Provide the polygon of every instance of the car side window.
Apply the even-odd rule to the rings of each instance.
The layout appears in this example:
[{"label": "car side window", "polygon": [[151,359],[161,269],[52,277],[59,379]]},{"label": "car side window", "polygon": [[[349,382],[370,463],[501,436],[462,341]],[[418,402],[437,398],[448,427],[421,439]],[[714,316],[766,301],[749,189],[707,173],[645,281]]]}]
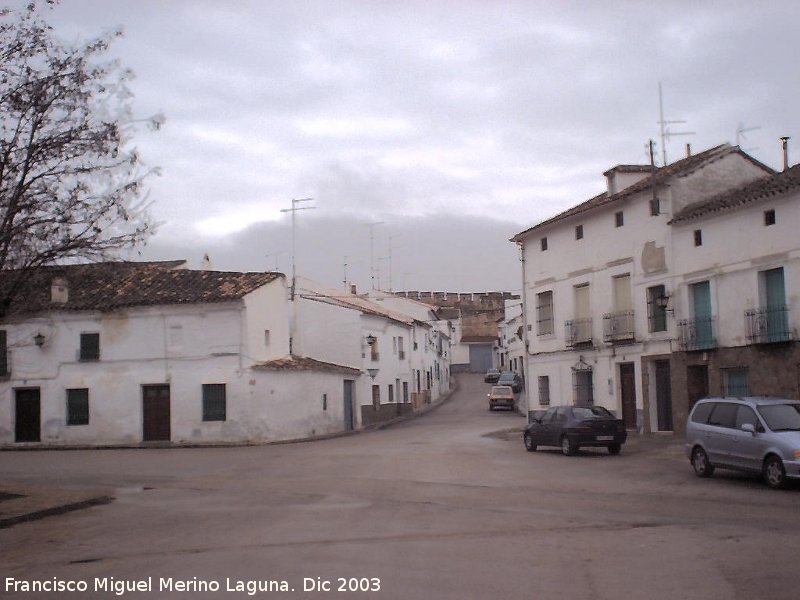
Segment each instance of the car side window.
[{"label": "car side window", "polygon": [[735,428],[736,417],[738,406],[737,404],[721,402],[716,404],[709,418],[708,424],[721,427],[731,428]]},{"label": "car side window", "polygon": [[740,405],[737,412],[735,426],[737,429],[741,429],[741,426],[745,424],[751,424],[759,431],[760,425],[758,419],[754,411],[749,407]]},{"label": "car side window", "polygon": [[691,417],[691,421],[695,423],[704,424],[708,423],[708,418],[716,404],[717,403],[709,403],[699,404],[694,410]]},{"label": "car side window", "polygon": [[557,410],[557,415],[555,421],[559,423],[565,423],[568,419],[568,415],[569,407],[559,407]]},{"label": "car side window", "polygon": [[548,423],[552,422],[556,413],[556,409],[554,408],[549,408],[542,417],[541,420],[542,423]]}]

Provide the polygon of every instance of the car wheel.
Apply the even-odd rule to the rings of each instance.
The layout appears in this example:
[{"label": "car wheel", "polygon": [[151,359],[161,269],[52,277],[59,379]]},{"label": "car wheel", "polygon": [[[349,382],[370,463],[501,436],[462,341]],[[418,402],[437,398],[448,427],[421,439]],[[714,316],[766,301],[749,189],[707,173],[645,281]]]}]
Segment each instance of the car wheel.
[{"label": "car wheel", "polygon": [[786,484],[786,476],[784,467],[781,459],[777,456],[771,455],[764,461],[763,468],[763,477],[768,486],[774,489],[778,489],[783,488]]},{"label": "car wheel", "polygon": [[532,437],[531,437],[530,433],[526,431],[524,434],[524,442],[526,450],[530,452],[535,452],[537,449],[537,445],[533,443]]},{"label": "car wheel", "polygon": [[692,453],[691,462],[695,472],[698,477],[710,477],[714,471],[714,467],[710,463],[706,452],[700,447],[696,447]]},{"label": "car wheel", "polygon": [[565,456],[569,456],[574,454],[578,451],[578,447],[568,436],[564,435],[561,439],[561,448],[562,452]]},{"label": "car wheel", "polygon": [[609,454],[613,455],[617,455],[620,453],[621,449],[621,444],[616,443],[612,444],[611,444],[607,447]]}]

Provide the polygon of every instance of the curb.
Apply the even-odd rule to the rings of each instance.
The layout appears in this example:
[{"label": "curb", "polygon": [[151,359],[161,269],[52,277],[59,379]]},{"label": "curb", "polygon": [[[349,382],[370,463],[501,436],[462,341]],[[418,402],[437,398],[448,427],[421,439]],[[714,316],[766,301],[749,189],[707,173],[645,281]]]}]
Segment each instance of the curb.
[{"label": "curb", "polygon": [[109,496],[100,496],[77,502],[66,504],[6,518],[0,519],[0,529],[9,528],[20,523],[43,519],[50,516],[54,516],[88,508],[95,506],[109,504],[115,499]]}]

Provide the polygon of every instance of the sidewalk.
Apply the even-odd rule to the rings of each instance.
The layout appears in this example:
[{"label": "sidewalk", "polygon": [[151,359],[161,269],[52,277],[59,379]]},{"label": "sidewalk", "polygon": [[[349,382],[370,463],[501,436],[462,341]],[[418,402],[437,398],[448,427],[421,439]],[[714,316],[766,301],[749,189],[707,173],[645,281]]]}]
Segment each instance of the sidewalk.
[{"label": "sidewalk", "polygon": [[16,524],[104,504],[108,504],[114,499],[109,496],[92,490],[67,490],[18,485],[14,484],[0,489],[0,529],[11,527]]}]

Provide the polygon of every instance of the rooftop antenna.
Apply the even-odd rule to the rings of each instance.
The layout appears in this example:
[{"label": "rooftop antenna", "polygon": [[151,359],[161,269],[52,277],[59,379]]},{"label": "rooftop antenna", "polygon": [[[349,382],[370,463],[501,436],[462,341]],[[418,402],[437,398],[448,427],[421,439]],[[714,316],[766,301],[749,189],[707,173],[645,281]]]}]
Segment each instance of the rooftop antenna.
[{"label": "rooftop antenna", "polygon": [[367,225],[370,231],[370,271],[371,289],[374,290],[376,289],[375,284],[375,269],[374,246],[374,227],[378,225],[382,225],[384,222],[372,222]]},{"label": "rooftop antenna", "polygon": [[693,135],[696,133],[692,131],[686,132],[670,132],[668,125],[673,124],[683,124],[687,122],[684,120],[665,120],[664,117],[663,100],[662,85],[660,81],[658,85],[659,93],[659,111],[660,119],[658,122],[660,126],[660,132],[662,151],[663,166],[667,166],[666,142],[669,140],[670,136],[689,135]]},{"label": "rooftop antenna", "polygon": [[[747,140],[747,138],[744,134],[748,132],[754,131],[760,129],[760,126],[748,127],[746,128],[740,120],[736,132],[736,145],[741,147],[741,140]],[[756,150],[758,148],[748,148],[749,151]]]},{"label": "rooftop antenna", "polygon": [[292,207],[287,209],[281,209],[280,212],[284,213],[289,212],[291,213],[292,223],[292,271],[291,292],[290,299],[293,301],[295,297],[296,283],[296,237],[295,233],[296,225],[296,220],[295,215],[297,211],[316,208],[317,207],[307,206],[302,207],[296,206],[302,202],[308,202],[313,201],[313,198],[303,198],[301,199],[292,199]]}]

